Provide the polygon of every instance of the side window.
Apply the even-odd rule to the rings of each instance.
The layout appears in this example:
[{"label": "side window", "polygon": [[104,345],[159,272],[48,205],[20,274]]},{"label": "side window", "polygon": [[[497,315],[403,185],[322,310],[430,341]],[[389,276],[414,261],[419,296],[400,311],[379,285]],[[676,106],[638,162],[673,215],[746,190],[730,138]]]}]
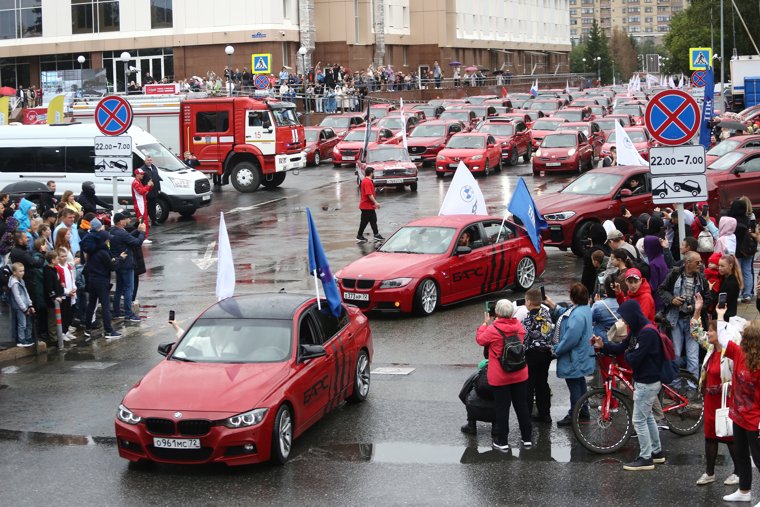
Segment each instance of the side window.
[{"label": "side window", "polygon": [[37,148],[38,162],[37,168],[38,172],[61,172],[65,165],[65,151],[64,147],[46,147],[46,148]]},{"label": "side window", "polygon": [[486,244],[496,244],[498,239],[498,243],[501,243],[507,240],[515,237],[515,233],[506,222],[502,225],[501,221],[491,221],[483,223],[486,237],[485,240]]},{"label": "side window", "polygon": [[487,141],[488,144],[495,144],[495,140],[494,137],[490,136],[488,136]]},{"label": "side window", "polygon": [[325,129],[325,132],[324,130],[327,139],[330,139],[335,137],[335,134],[333,130],[331,129]]},{"label": "side window", "polygon": [[[65,169],[67,173],[93,173],[94,169],[94,147],[84,146],[77,146],[75,147],[66,147],[66,160]],[[141,166],[135,165],[136,168]]]},{"label": "side window", "polygon": [[36,167],[35,156],[36,148],[0,148],[0,173],[20,173],[33,172],[37,171]]},{"label": "side window", "polygon": [[481,237],[480,230],[477,224],[468,227],[462,232],[458,240],[458,246],[465,246],[469,247],[474,250],[475,249],[483,247],[486,244]]},{"label": "side window", "polygon": [[755,157],[744,162],[741,166],[748,172],[760,172],[760,157]]},{"label": "side window", "polygon": [[450,127],[450,133],[454,134],[457,133],[461,132],[461,127],[459,124],[455,124],[451,126]]},{"label": "side window", "polygon": [[322,341],[319,335],[313,318],[311,312],[307,312],[303,316],[299,325],[299,345],[321,345]]},{"label": "side window", "polygon": [[262,112],[248,112],[248,127],[262,127],[263,125]]},{"label": "side window", "polygon": [[348,322],[348,317],[345,309],[341,306],[341,316],[338,318],[334,317],[330,312],[327,301],[323,299],[321,302],[322,310],[315,309],[314,312],[319,322],[324,339],[323,342],[327,342],[343,328]]},{"label": "side window", "polygon": [[216,132],[216,116],[217,116],[215,111],[209,112],[202,111],[196,113],[196,131],[200,133],[211,132]]}]

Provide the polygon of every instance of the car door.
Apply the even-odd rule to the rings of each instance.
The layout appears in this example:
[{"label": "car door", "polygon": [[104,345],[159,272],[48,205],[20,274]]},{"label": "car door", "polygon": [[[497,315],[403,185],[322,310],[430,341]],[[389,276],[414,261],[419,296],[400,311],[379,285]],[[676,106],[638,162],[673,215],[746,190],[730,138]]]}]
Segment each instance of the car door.
[{"label": "car door", "polygon": [[297,355],[296,379],[294,383],[294,402],[300,404],[300,415],[296,413],[296,420],[303,422],[304,427],[308,427],[326,413],[334,395],[335,367],[335,355],[333,351],[325,349],[327,355],[310,359],[303,359],[304,353],[303,346],[324,346],[325,339],[317,314],[318,310],[316,302],[305,309],[298,318]]},{"label": "car door", "polygon": [[[602,219],[610,219],[622,215],[622,205],[633,214],[631,215],[637,216],[643,212],[651,213],[653,206],[651,184],[650,176],[648,172],[643,172],[625,178],[615,194],[616,198],[611,203],[607,210],[612,210],[609,216],[606,216]],[[643,188],[642,192],[629,196],[623,197],[620,190],[628,187],[628,182],[633,176],[639,179]]]},{"label": "car door", "polygon": [[599,126],[596,122],[590,122],[591,135],[589,139],[591,143],[595,157],[598,158],[601,156],[601,149],[604,142],[604,137],[602,132]]},{"label": "car door", "polygon": [[515,131],[515,144],[517,148],[518,155],[522,155],[528,152],[530,148],[530,138],[527,129],[527,127],[524,122],[518,120],[513,122]]},{"label": "car door", "polygon": [[340,317],[334,317],[330,311],[327,300],[321,300],[321,309],[314,309],[313,312],[321,328],[321,334],[324,338],[323,345],[327,353],[333,357],[332,367],[334,368],[333,377],[325,413],[335,408],[350,394],[354,379],[354,369],[357,353],[354,334],[349,325],[350,321],[345,307],[341,306],[341,313]]},{"label": "car door", "polygon": [[487,143],[486,151],[489,162],[489,167],[498,167],[501,159],[501,148],[500,144],[496,142],[495,138],[490,135],[487,138]]},{"label": "car door", "polygon": [[211,169],[220,172],[225,157],[233,144],[234,138],[231,119],[232,115],[231,106],[221,105],[213,103],[193,109],[193,118],[191,122],[188,151],[194,153],[198,159],[200,164],[199,168],[206,170]]},{"label": "car door", "polygon": [[500,220],[485,220],[481,225],[488,255],[484,257],[485,281],[483,293],[488,293],[496,291],[505,287],[509,280],[510,275],[514,272],[516,259],[511,258],[510,240],[515,238],[515,232],[507,223]]},{"label": "car door", "polygon": [[593,150],[585,134],[581,132],[577,132],[577,139],[578,147],[580,154],[580,160],[587,160],[590,164],[593,160]]},{"label": "car door", "polygon": [[469,241],[467,245],[471,251],[457,255],[455,246],[452,252],[452,257],[448,267],[449,292],[452,301],[464,299],[478,295],[485,292],[484,287],[486,279],[486,259],[491,258],[483,238],[479,222],[462,229],[455,245],[462,243],[464,234],[469,234]]},{"label": "car door", "polygon": [[338,143],[340,139],[332,128],[327,128],[324,130],[326,138],[324,149],[323,158],[331,158],[333,150]]}]

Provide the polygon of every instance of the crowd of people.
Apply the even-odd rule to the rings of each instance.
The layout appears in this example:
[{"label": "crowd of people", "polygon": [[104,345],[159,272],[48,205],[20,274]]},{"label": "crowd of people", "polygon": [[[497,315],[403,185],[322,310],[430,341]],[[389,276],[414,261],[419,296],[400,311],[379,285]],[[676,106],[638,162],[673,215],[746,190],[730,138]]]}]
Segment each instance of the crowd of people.
[{"label": "crowd of people", "polygon": [[[680,211],[656,208],[636,217],[627,212],[616,220],[590,227],[583,251],[583,269],[580,280],[571,285],[568,302],[557,304],[536,286],[526,292],[524,303],[500,299],[476,332],[476,343],[484,348],[485,359],[465,384],[460,396],[466,407],[468,420],[461,431],[475,435],[478,421],[492,422],[493,448],[508,451],[509,410],[512,406],[518,419],[523,447],[532,447],[532,424],[551,424],[551,393],[548,382],[550,363],[557,359],[556,374],[567,383],[570,409],[557,425],[570,427],[574,408],[580,421],[589,420],[589,406],[576,407],[587,388],[587,380],[596,370],[603,374],[612,361],[630,371],[634,388],[632,420],[641,451],[635,460],[624,465],[625,470],[651,470],[667,460],[658,431],[668,425],[657,397],[664,383],[673,381],[664,374],[669,363],[685,368],[691,375],[688,388],[699,389],[704,399],[705,473],[695,481],[698,486],[714,482],[716,459],[720,442],[727,444],[733,463],[732,472],[723,482],[740,488],[724,498],[728,501],[750,501],[751,475],[750,454],[760,466],[760,320],[748,321],[738,315],[740,306],[755,300],[756,311],[760,312],[753,264],[760,234],[749,198],[736,197],[725,216],[711,217],[707,204]],[[723,406],[730,407],[731,432],[716,432],[716,412]],[[685,234],[680,238],[678,223],[683,220]]]}]

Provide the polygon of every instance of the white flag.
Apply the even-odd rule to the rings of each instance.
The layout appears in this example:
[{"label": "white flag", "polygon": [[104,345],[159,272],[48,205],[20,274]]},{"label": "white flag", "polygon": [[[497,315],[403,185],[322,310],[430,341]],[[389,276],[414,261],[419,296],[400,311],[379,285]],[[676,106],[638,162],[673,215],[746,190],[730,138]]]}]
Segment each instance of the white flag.
[{"label": "white flag", "polygon": [[216,292],[217,302],[233,296],[236,282],[234,264],[223,212],[220,212],[220,219],[218,245],[218,254],[217,273]]},{"label": "white flag", "polygon": [[405,151],[408,151],[406,124],[404,112],[404,107],[403,98],[400,98],[400,109],[402,125],[402,143]]},{"label": "white flag", "polygon": [[617,164],[621,166],[633,165],[636,166],[647,166],[649,165],[639,154],[627,133],[620,124],[619,122],[615,122],[615,130],[617,157]]},{"label": "white flag", "polygon": [[461,214],[484,215],[488,214],[483,194],[477,182],[472,174],[465,164],[460,161],[443,202],[438,215],[454,215]]},{"label": "white flag", "polygon": [[684,76],[682,73],[679,78],[678,89],[683,89],[684,85]]},{"label": "white flag", "polygon": [[668,84],[669,88],[674,89],[676,88],[672,75],[668,77]]}]

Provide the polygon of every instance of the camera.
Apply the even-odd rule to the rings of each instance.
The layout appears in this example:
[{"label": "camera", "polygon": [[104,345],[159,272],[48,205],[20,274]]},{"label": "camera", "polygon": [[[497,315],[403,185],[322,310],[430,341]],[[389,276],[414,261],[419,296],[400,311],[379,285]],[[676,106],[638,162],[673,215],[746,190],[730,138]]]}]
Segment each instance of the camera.
[{"label": "camera", "polygon": [[691,298],[685,299],[679,310],[682,315],[692,315],[694,312],[694,307],[695,303],[693,295]]}]

